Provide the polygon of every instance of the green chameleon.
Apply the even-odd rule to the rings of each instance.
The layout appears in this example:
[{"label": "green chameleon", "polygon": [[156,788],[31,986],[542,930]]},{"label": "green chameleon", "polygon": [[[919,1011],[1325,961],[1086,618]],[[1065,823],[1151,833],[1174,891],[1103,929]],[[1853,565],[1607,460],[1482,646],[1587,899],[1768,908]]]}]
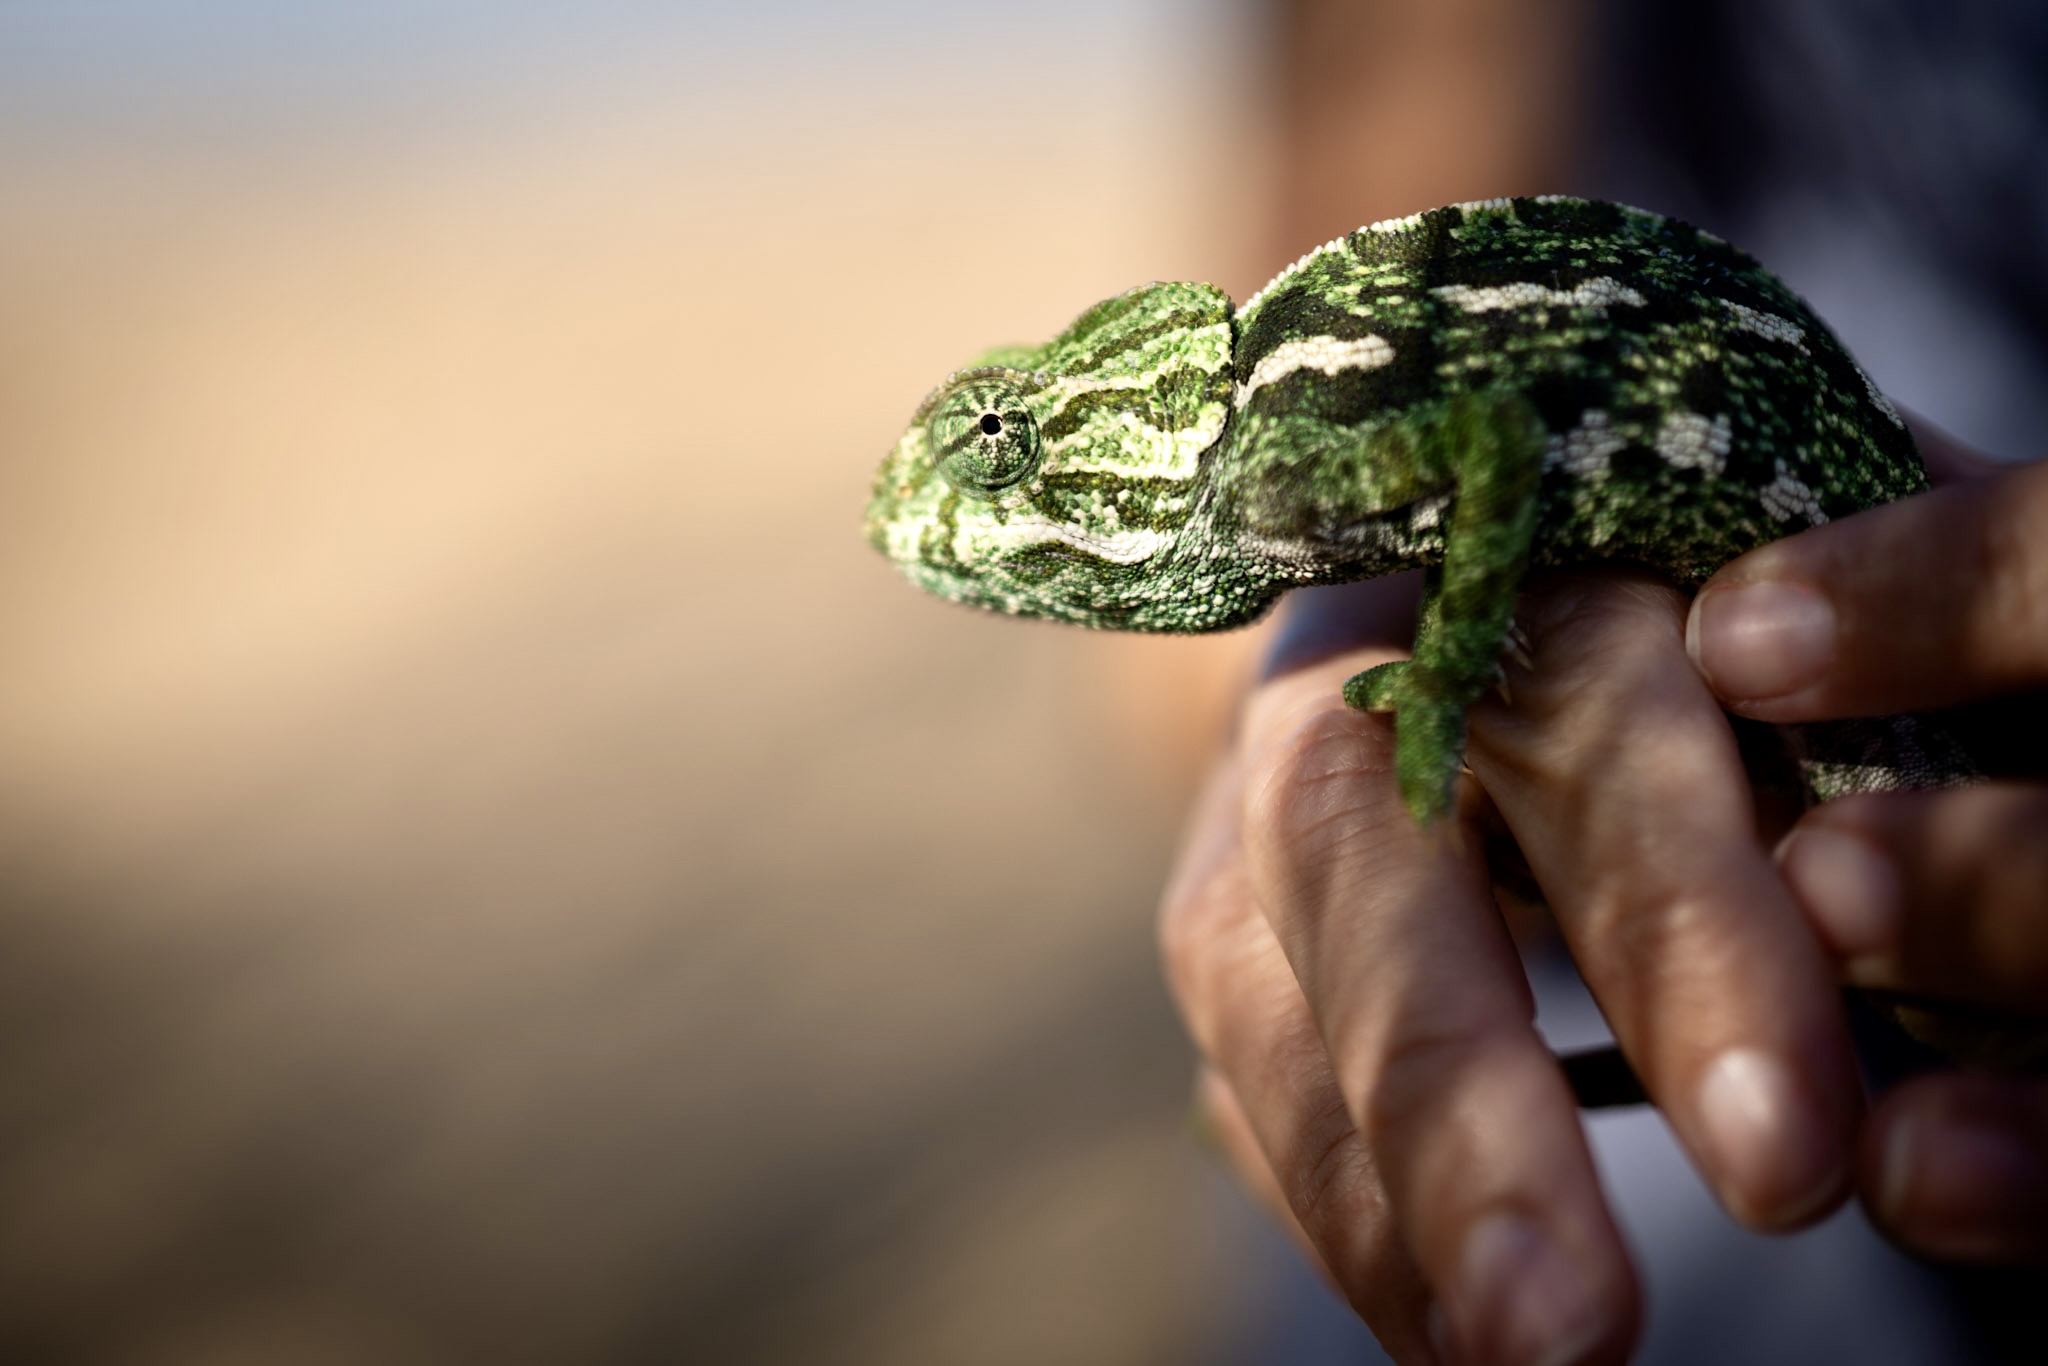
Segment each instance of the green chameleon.
[{"label": "green chameleon", "polygon": [[[1455,205],[1362,228],[1306,254],[1238,309],[1212,285],[1155,282],[1096,305],[1044,346],[995,349],[927,396],[875,479],[867,536],[918,584],[945,597],[1011,613],[1110,628],[1197,633],[1249,623],[1289,587],[1360,580],[1421,566],[1426,584],[1412,659],[1362,672],[1344,685],[1348,704],[1395,714],[1396,774],[1405,806],[1424,825],[1448,812],[1463,755],[1466,709],[1495,681],[1526,567],[1612,560],[1644,564],[1690,586],[1752,546],[1927,487],[1915,446],[1899,415],[1799,297],[1751,258],[1718,238],[1673,219],[1612,204],[1545,196]],[[1808,797],[1968,781],[1977,771],[1958,744],[1915,717],[1798,728],[1787,737]]]},{"label": "green chameleon", "polygon": [[[920,586],[957,602],[1104,628],[1201,633],[1251,622],[1288,588],[1426,570],[1413,658],[1365,671],[1343,686],[1349,705],[1394,713],[1398,789],[1413,818],[1428,826],[1448,813],[1462,762],[1467,708],[1496,680],[1526,568],[1609,560],[1646,565],[1690,586],[1753,546],[1926,488],[1917,449],[1900,416],[1803,301],[1753,259],[1715,236],[1668,217],[1607,203],[1542,196],[1460,204],[1365,227],[1307,253],[1239,309],[1216,287],[1154,282],[1096,305],[1044,346],[991,350],[929,394],[877,474],[867,514],[867,537]],[[1977,781],[1981,767],[1940,723],[1907,716],[1779,728],[1792,785],[1805,799]],[[2048,1029],[1938,1003],[1895,996],[1879,1003],[1912,1034],[1954,1056],[2007,1067],[2048,1061]],[[1588,1105],[1642,1098],[1609,1054],[1589,1055],[1573,1082]]]}]

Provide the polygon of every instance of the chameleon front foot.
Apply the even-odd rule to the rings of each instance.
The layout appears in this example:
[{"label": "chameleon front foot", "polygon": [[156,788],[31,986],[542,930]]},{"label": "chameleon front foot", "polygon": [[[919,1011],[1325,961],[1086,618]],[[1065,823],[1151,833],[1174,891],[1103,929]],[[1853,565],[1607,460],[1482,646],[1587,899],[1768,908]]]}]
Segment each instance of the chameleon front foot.
[{"label": "chameleon front foot", "polygon": [[1396,710],[1396,700],[1401,681],[1409,668],[1410,661],[1400,660],[1381,664],[1353,676],[1344,683],[1342,693],[1345,703],[1352,708],[1372,712],[1387,712]]},{"label": "chameleon front foot", "polygon": [[1461,704],[1427,696],[1419,686],[1411,661],[1394,661],[1365,671],[1347,680],[1342,690],[1346,704],[1359,710],[1395,713],[1395,775],[1404,806],[1419,825],[1429,828],[1451,812],[1457,777],[1462,767],[1465,732],[1465,708]]}]

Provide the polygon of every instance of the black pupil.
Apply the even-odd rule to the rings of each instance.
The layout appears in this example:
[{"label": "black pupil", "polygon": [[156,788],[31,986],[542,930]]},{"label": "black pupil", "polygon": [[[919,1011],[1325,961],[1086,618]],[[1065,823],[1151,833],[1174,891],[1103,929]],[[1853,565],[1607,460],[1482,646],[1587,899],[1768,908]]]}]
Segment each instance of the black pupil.
[{"label": "black pupil", "polygon": [[1003,424],[1000,416],[994,413],[987,413],[982,416],[979,425],[981,432],[986,435],[993,436],[1001,432]]}]

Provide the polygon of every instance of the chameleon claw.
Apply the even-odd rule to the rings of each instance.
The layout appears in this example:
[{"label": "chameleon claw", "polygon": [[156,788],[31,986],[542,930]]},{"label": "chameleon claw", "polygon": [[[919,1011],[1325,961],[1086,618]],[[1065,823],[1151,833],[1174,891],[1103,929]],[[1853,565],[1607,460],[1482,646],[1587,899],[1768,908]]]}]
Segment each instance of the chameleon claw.
[{"label": "chameleon claw", "polygon": [[1534,669],[1533,642],[1527,633],[1516,620],[1510,619],[1504,638],[1504,654],[1517,665],[1525,669]]},{"label": "chameleon claw", "polygon": [[1511,705],[1513,701],[1509,681],[1507,664],[1511,663],[1525,670],[1534,670],[1533,644],[1527,633],[1516,620],[1510,619],[1503,635],[1500,658],[1494,663],[1491,687],[1504,704]]}]

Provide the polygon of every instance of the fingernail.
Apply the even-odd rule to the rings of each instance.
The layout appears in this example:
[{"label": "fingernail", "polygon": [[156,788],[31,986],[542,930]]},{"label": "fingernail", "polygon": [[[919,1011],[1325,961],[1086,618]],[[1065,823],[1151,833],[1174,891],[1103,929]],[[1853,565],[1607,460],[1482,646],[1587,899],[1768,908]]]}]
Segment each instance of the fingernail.
[{"label": "fingernail", "polygon": [[1602,1345],[1612,1329],[1612,1316],[1594,1288],[1532,1221],[1522,1216],[1504,1212],[1483,1216],[1466,1235],[1458,1268],[1457,1294],[1450,1311],[1457,1323],[1457,1345],[1463,1349],[1463,1358],[1520,1366],[1569,1366]]},{"label": "fingernail", "polygon": [[1708,1066],[1698,1091],[1699,1111],[1723,1203],[1743,1221],[1762,1228],[1792,1225],[1825,1207],[1841,1189],[1847,1173],[1841,1154],[1830,1142],[1823,1117],[1783,1064],[1757,1049],[1737,1048],[1724,1053]]},{"label": "fingernail", "polygon": [[1882,1141],[1878,1215],[1888,1226],[1908,1232],[1916,1248],[1956,1258],[1995,1258],[2039,1240],[2040,1221],[2048,1210],[2048,1174],[2039,1158],[2019,1136],[1993,1118],[1922,1109],[1898,1115]]},{"label": "fingernail", "polygon": [[1778,867],[1798,900],[1837,954],[1846,959],[1886,952],[1896,945],[1903,918],[1903,888],[1897,868],[1881,850],[1861,837],[1823,828],[1796,829],[1776,850]]},{"label": "fingernail", "polygon": [[1760,582],[1710,590],[1697,597],[1689,614],[1686,632],[1686,651],[1715,690],[1726,700],[1760,700],[1784,695],[1818,682],[1833,659],[1836,645],[1836,618],[1830,601],[1820,593],[1798,584]]}]

